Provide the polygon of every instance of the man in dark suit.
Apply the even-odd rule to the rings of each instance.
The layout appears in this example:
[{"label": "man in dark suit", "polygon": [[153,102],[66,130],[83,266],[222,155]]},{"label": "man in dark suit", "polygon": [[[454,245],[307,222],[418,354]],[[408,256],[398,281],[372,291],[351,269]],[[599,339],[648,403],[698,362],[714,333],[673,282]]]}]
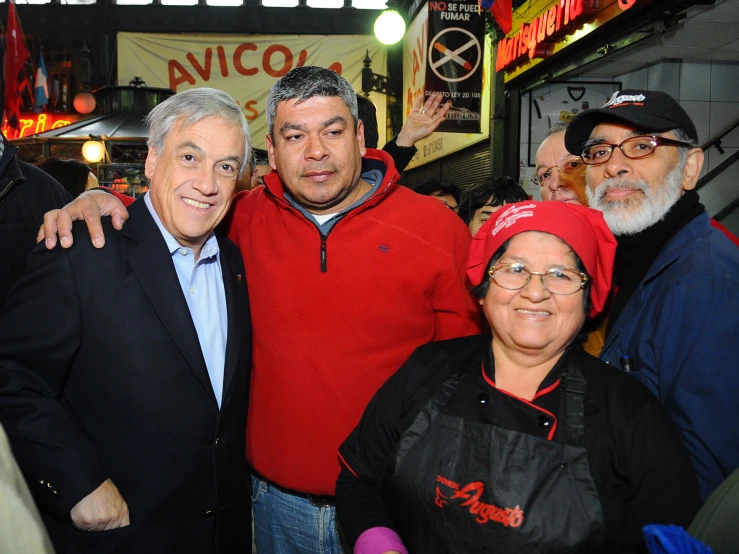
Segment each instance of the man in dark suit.
[{"label": "man in dark suit", "polygon": [[245,272],[239,251],[228,239],[217,239],[212,231],[229,209],[236,181],[250,158],[250,135],[242,112],[230,96],[214,89],[194,89],[173,96],[149,113],[150,135],[146,171],[151,191],[130,207],[131,216],[122,231],[114,230],[108,219],[103,222],[107,248],[95,249],[83,224],[74,228],[75,243],[71,250],[36,248],[31,255],[26,273],[10,292],[0,318],[0,417],[58,552],[215,553],[246,552],[250,544],[250,487],[244,452],[251,349],[251,330]]}]

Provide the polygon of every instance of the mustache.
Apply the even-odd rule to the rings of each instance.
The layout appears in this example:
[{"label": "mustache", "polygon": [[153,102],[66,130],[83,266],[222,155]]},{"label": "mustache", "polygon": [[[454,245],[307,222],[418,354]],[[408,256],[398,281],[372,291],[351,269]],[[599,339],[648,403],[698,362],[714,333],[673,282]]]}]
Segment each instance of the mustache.
[{"label": "mustache", "polygon": [[651,188],[649,184],[643,181],[629,181],[612,177],[607,179],[600,183],[593,193],[592,196],[595,201],[602,201],[608,192],[618,190],[624,189],[640,191],[648,196],[651,191]]},{"label": "mustache", "polygon": [[316,167],[308,167],[303,170],[303,175],[308,175],[306,174],[312,173],[331,172],[336,173],[337,171],[335,167],[331,166],[322,167],[321,165]]}]

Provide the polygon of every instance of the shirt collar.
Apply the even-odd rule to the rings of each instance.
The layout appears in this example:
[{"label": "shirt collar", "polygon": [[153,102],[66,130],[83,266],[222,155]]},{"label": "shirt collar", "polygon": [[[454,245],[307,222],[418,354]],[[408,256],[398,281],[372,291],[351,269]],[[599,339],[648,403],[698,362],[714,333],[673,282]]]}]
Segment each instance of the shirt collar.
[{"label": "shirt collar", "polygon": [[[170,254],[173,254],[183,248],[175,238],[164,226],[153,205],[148,192],[144,196],[144,202],[149,210],[164,239]],[[202,248],[200,260],[219,256],[219,247],[217,238],[212,230]]]}]

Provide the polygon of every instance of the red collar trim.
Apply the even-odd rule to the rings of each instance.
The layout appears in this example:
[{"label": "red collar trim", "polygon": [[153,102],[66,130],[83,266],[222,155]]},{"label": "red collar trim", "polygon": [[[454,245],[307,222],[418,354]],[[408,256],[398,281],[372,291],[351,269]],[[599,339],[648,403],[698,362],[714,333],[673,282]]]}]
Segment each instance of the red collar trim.
[{"label": "red collar trim", "polygon": [[547,440],[552,440],[556,431],[558,421],[556,416],[552,413],[532,403],[536,399],[555,390],[559,385],[562,378],[558,378],[554,383],[547,387],[538,391],[532,401],[519,397],[503,389],[498,388],[495,383],[487,374],[483,363],[481,366],[482,376],[489,385],[498,391],[523,403],[534,409],[543,413],[549,416],[553,419],[553,423],[552,428],[547,436]]}]

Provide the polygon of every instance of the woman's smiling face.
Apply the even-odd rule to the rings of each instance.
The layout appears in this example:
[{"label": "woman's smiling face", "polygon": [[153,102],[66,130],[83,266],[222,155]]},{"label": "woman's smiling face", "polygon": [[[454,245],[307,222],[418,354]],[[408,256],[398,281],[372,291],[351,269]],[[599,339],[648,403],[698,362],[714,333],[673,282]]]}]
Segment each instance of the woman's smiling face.
[{"label": "woman's smiling face", "polygon": [[[479,300],[493,333],[494,341],[505,350],[513,351],[547,357],[559,355],[576,337],[586,320],[583,301],[583,289],[568,295],[554,295],[544,287],[540,276],[532,275],[528,283],[521,290],[509,290],[501,287],[492,280],[485,297]],[[536,231],[526,231],[511,238],[508,248],[497,263],[521,263],[533,272],[545,272],[553,268],[576,269],[576,258],[568,245],[553,235]]]}]

